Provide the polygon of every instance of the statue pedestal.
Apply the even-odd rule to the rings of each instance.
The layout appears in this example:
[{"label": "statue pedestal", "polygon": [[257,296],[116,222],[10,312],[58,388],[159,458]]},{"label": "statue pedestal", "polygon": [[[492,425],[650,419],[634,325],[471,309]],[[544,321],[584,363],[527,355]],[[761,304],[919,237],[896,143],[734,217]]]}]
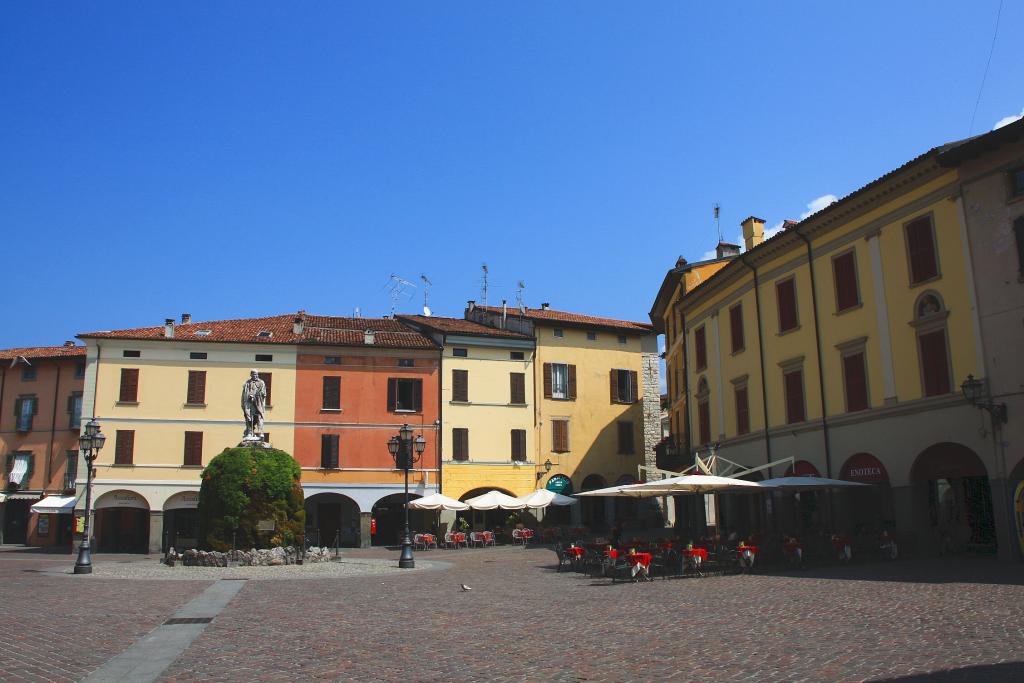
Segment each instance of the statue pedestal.
[{"label": "statue pedestal", "polygon": [[251,435],[253,436],[245,436],[242,441],[238,445],[238,447],[247,448],[273,449],[270,443],[263,441],[262,436]]}]

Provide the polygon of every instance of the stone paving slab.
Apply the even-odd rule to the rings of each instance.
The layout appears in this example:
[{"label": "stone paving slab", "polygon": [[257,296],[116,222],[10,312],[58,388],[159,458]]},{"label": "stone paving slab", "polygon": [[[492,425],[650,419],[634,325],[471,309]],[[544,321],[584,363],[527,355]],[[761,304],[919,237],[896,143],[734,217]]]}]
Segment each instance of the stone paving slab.
[{"label": "stone paving slab", "polygon": [[[936,560],[830,567],[803,572],[614,583],[568,572],[556,573],[550,549],[498,548],[417,553],[418,563],[441,563],[434,571],[394,572],[293,581],[249,581],[162,676],[167,681],[389,680],[416,681],[618,681],[622,680],[781,681],[1024,681],[1024,570],[985,559]],[[54,564],[54,557],[29,558],[6,552],[0,558],[0,594],[8,627],[0,632],[0,669],[3,680],[79,680],[153,630],[211,584],[207,581],[82,580],[39,573]],[[347,551],[346,559],[397,561],[397,551]]]}]

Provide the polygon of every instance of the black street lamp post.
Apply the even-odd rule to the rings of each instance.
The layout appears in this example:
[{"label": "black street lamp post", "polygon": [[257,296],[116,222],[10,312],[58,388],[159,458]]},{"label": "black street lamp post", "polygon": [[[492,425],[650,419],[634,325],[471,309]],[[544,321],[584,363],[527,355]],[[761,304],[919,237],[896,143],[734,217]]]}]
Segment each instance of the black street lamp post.
[{"label": "black street lamp post", "polygon": [[79,548],[79,552],[74,569],[74,574],[92,574],[92,568],[90,552],[91,518],[91,498],[93,465],[107,438],[101,433],[99,424],[94,417],[85,426],[83,434],[80,438],[80,446],[87,465],[86,499],[84,529],[84,536]]},{"label": "black street lamp post", "polygon": [[388,449],[395,461],[396,468],[404,470],[405,509],[404,514],[404,531],[402,541],[402,548],[398,568],[414,568],[415,564],[413,554],[409,523],[409,471],[413,464],[420,459],[426,445],[426,441],[422,435],[413,438],[413,428],[404,423],[397,435],[391,437],[388,442]]}]

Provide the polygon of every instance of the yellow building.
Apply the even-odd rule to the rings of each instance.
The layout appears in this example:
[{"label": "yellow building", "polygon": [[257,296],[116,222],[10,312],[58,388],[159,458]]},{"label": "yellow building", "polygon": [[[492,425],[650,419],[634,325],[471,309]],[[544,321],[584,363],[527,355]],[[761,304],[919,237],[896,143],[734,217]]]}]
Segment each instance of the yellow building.
[{"label": "yellow building", "polygon": [[[501,308],[477,306],[471,301],[466,311],[466,317],[494,328],[520,332],[536,339],[536,355],[533,363],[536,431],[533,461],[540,464],[538,482],[553,490],[565,492],[589,490],[637,479],[639,465],[654,465],[654,448],[660,439],[660,384],[656,334],[650,324],[616,320],[553,310],[545,303],[540,309],[526,308],[509,312]],[[571,508],[575,522],[601,528],[619,518],[646,514],[633,508],[634,500],[617,510],[614,499],[592,499]]]},{"label": "yellow building", "polygon": [[[865,542],[884,528],[895,528],[921,551],[946,548],[994,548],[999,518],[993,519],[989,479],[999,472],[989,454],[989,434],[979,428],[979,412],[965,402],[959,387],[968,375],[985,378],[972,268],[966,236],[960,174],[948,161],[961,142],[931,150],[763,242],[763,220],[751,216],[742,223],[746,249],[698,286],[685,291],[675,307],[656,305],[667,330],[683,329],[685,345],[671,356],[675,368],[681,363],[685,374],[672,388],[686,390],[690,442],[696,445],[718,444],[718,455],[750,467],[792,457],[796,471],[873,484],[870,490],[843,498],[834,518],[816,520],[849,534],[861,530]],[[776,466],[764,474],[783,476],[786,468]],[[674,435],[687,428],[675,421]]]},{"label": "yellow building", "polygon": [[522,333],[493,328],[469,320],[427,316],[399,316],[401,320],[433,338],[443,349],[440,409],[442,424],[442,492],[451,498],[464,499],[496,488],[512,496],[522,496],[535,490],[538,481],[535,442],[535,398],[533,370],[535,347],[533,338]]},{"label": "yellow building", "polygon": [[675,267],[667,272],[649,315],[656,332],[665,336],[665,349],[664,353],[667,399],[664,405],[670,436],[659,455],[659,468],[677,471],[685,462],[685,454],[689,452],[689,442],[685,439],[689,433],[686,406],[686,385],[683,322],[678,309],[681,298],[723,267],[740,253],[738,246],[721,242],[716,248],[716,259],[690,263],[680,256]]},{"label": "yellow building", "polygon": [[88,350],[82,414],[97,416],[108,439],[97,460],[93,491],[96,550],[116,552],[159,552],[165,545],[194,545],[201,468],[217,453],[240,442],[244,428],[240,411],[240,390],[252,369],[257,369],[268,386],[265,428],[274,447],[293,452],[296,348],[292,331],[292,315],[194,324],[186,314],[180,325],[168,318],[164,326],[82,334]]}]

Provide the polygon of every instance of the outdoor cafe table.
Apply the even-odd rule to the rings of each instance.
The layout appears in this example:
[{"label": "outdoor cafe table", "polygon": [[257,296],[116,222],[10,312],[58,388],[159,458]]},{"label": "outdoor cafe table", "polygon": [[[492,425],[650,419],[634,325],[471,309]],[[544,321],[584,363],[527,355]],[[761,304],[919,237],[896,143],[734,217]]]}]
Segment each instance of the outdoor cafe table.
[{"label": "outdoor cafe table", "polygon": [[462,532],[456,532],[452,534],[452,539],[457,548],[460,545],[466,544],[467,540],[466,533]]},{"label": "outdoor cafe table", "polygon": [[652,554],[648,553],[631,553],[624,556],[632,568],[632,575],[635,577],[641,573],[648,578],[650,564],[653,558]]},{"label": "outdoor cafe table", "polygon": [[565,553],[570,556],[577,558],[584,556],[585,549],[581,547],[575,546],[571,546],[566,548],[565,549]]}]

